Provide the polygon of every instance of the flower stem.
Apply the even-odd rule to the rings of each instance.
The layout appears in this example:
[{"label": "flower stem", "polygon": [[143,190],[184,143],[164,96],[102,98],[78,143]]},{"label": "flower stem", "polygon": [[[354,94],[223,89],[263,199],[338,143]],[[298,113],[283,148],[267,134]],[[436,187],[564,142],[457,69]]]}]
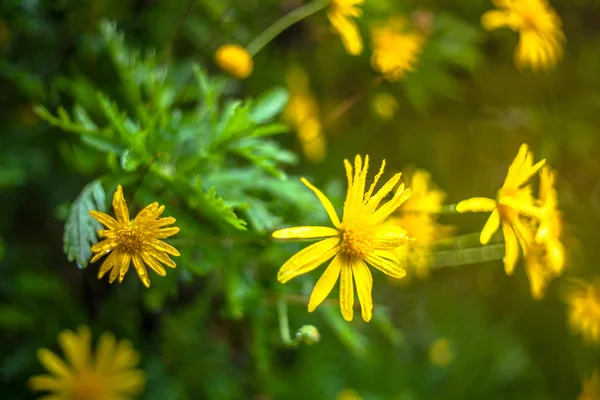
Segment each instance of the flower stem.
[{"label": "flower stem", "polygon": [[439,251],[434,253],[435,260],[430,267],[433,268],[438,268],[451,267],[463,265],[479,263],[489,261],[497,261],[503,259],[505,251],[505,244],[494,244],[492,245],[488,245],[456,250]]},{"label": "flower stem", "polygon": [[288,314],[287,302],[282,298],[277,299],[277,306],[279,322],[280,334],[282,341],[286,346],[290,347],[294,347],[298,344],[291,337],[289,325]]},{"label": "flower stem", "polygon": [[293,10],[276,21],[255,38],[255,39],[245,47],[248,53],[253,57],[264,47],[282,32],[292,25],[324,8],[329,4],[330,0],[314,0]]}]

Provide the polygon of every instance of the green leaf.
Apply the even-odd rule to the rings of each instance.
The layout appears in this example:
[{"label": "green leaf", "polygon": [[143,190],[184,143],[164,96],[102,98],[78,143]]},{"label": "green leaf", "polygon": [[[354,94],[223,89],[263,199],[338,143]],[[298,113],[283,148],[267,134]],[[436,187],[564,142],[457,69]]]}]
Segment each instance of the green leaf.
[{"label": "green leaf", "polygon": [[65,229],[63,239],[64,247],[64,251],[70,261],[76,261],[81,268],[86,267],[91,256],[91,247],[97,240],[97,230],[102,227],[98,222],[89,215],[89,210],[106,211],[105,205],[106,195],[104,189],[99,180],[95,180],[85,186],[70,208],[70,212],[65,225]]},{"label": "green leaf", "polygon": [[259,96],[254,107],[253,108],[250,117],[254,122],[258,124],[270,121],[270,120],[281,113],[287,104],[289,99],[289,96],[285,88],[277,87],[266,92]]}]

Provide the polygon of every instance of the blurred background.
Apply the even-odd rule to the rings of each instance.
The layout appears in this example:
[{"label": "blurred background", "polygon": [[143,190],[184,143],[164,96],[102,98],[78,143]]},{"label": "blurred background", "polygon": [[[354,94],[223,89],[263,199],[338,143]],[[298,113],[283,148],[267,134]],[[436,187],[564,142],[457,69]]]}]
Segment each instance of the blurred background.
[{"label": "blurred background", "polygon": [[[553,0],[567,39],[562,60],[548,73],[516,69],[512,58],[519,34],[506,29],[488,32],[480,26],[480,15],[494,7],[488,0],[426,1],[366,0],[357,23],[366,43],[360,56],[349,56],[321,10],[289,27],[255,55],[253,74],[243,81],[229,77],[213,62],[216,49],[226,43],[248,44],[268,26],[304,3],[299,0],[4,0],[0,13],[0,398],[13,400],[36,398],[26,383],[30,376],[44,372],[35,355],[42,346],[59,352],[56,336],[61,330],[89,324],[96,339],[103,330],[132,341],[148,380],[141,399],[530,399],[575,399],[582,392],[582,383],[598,365],[600,352],[569,331],[560,280],[552,284],[543,300],[532,300],[522,264],[507,278],[501,260],[433,269],[425,279],[411,275],[395,283],[376,272],[373,293],[377,315],[369,325],[358,318],[348,324],[340,318],[335,289],[330,302],[309,315],[305,300],[320,273],[316,271],[283,286],[276,281],[278,267],[305,244],[273,244],[269,233],[282,226],[324,224],[328,218],[310,192],[297,182],[300,175],[311,179],[341,208],[345,191],[344,159],[368,153],[374,166],[387,159],[387,176],[412,166],[429,170],[435,183],[447,193],[446,205],[474,196],[494,197],[521,143],[528,143],[538,160],[544,158],[558,171],[557,188],[565,225],[566,275],[594,279],[598,274],[600,222],[600,24],[600,3],[589,0]],[[147,77],[169,84],[155,103],[139,102],[149,110],[169,110],[170,115],[183,115],[178,129],[165,122],[160,129],[184,132],[188,141],[214,128],[192,112],[199,96],[191,65],[199,65],[223,100],[253,98],[266,107],[266,117],[252,120],[279,125],[279,112],[295,87],[289,71],[298,71],[317,111],[326,144],[322,158],[306,152],[294,128],[265,142],[245,143],[254,151],[206,146],[196,171],[202,193],[213,187],[240,219],[248,222],[245,232],[226,222],[226,213],[211,215],[190,190],[168,185],[148,172],[153,155],[175,147],[171,142],[152,141],[147,156],[90,141],[64,122],[49,123],[36,106],[41,104],[53,116],[78,104],[92,116],[101,113],[96,92],[108,93],[125,113],[135,113],[136,102],[126,97],[133,82],[143,89]],[[157,200],[177,219],[182,231],[170,242],[183,253],[165,279],[153,274],[151,289],[145,289],[131,270],[121,286],[96,279],[97,267],[65,254],[65,225],[84,186],[100,177],[106,193],[106,211],[117,183],[123,184],[131,213]],[[369,28],[393,15],[401,15],[429,36],[412,71],[398,81],[381,80],[370,64]],[[277,299],[286,298],[291,333],[305,324],[316,325],[322,338],[318,344],[289,347],[281,338]],[[479,232],[488,215],[441,215],[440,223],[455,225],[457,235]],[[129,79],[119,58],[126,49],[141,49],[139,65],[132,61]],[[162,155],[156,165],[184,177],[183,163]],[[121,49],[118,31],[125,34]]]}]

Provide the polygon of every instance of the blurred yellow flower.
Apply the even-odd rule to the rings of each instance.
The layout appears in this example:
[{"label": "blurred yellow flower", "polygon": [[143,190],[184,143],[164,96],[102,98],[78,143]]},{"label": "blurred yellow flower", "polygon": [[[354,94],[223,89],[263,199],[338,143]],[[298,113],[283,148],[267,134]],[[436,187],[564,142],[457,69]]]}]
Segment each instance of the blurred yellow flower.
[{"label": "blurred yellow flower", "polygon": [[562,49],[565,39],[561,26],[561,20],[547,0],[492,0],[494,5],[499,9],[486,12],[481,19],[482,25],[488,30],[493,30],[503,26],[521,33],[515,54],[515,63],[518,68],[529,66],[535,70],[546,69],[554,66],[562,55]]},{"label": "blurred yellow flower", "polygon": [[454,227],[443,225],[437,222],[437,217],[434,213],[439,211],[447,195],[432,182],[430,173],[419,168],[412,171],[404,171],[404,183],[411,188],[411,196],[405,203],[387,222],[401,226],[407,231],[409,236],[415,238],[415,241],[396,249],[397,253],[401,260],[405,260],[407,264],[413,267],[417,276],[423,278],[429,275],[429,266],[433,260],[431,245],[441,239],[451,236],[454,231]]},{"label": "blurred yellow flower", "polygon": [[319,190],[302,177],[302,182],[314,192],[328,213],[334,228],[321,226],[304,226],[282,229],[272,233],[275,239],[323,239],[292,256],[281,268],[278,273],[278,282],[285,283],[300,275],[310,272],[333,257],[333,259],[315,286],[309,300],[308,311],[312,312],[328,295],[340,278],[340,304],[343,317],[348,321],[353,320],[354,290],[353,279],[356,286],[364,320],[368,322],[372,316],[372,274],[364,261],[393,278],[402,278],[406,274],[393,250],[397,247],[407,243],[412,240],[400,226],[382,223],[410,196],[410,189],[404,189],[404,184],[400,184],[395,191],[393,197],[382,206],[378,206],[400,181],[401,173],[395,174],[377,193],[373,194],[376,185],[384,170],[385,160],[373,183],[365,193],[366,176],[369,164],[369,157],[365,156],[364,165],[362,158],[357,155],[354,164],[354,171],[348,159],[344,161],[348,186],[342,223],[329,199]]},{"label": "blurred yellow flower", "polygon": [[125,340],[117,341],[111,332],[105,332],[101,335],[95,355],[91,352],[91,332],[87,326],[80,326],[76,333],[70,330],[64,330],[58,335],[58,340],[66,358],[66,363],[50,350],[42,348],[38,350],[38,359],[50,374],[31,377],[29,383],[33,390],[51,392],[42,399],[63,400],[81,400],[134,399],[142,392],[145,384],[145,379],[143,371],[134,368],[139,364],[139,355],[132,347],[129,341]]},{"label": "blurred yellow flower", "polygon": [[505,249],[504,265],[506,274],[511,276],[519,256],[519,245],[525,255],[531,246],[533,235],[526,221],[520,217],[524,216],[539,221],[544,213],[534,205],[534,200],[531,192],[531,188],[527,183],[531,177],[537,173],[545,163],[545,159],[533,165],[533,155],[526,144],[523,144],[509,169],[503,185],[497,193],[496,199],[484,198],[473,198],[459,202],[455,208],[459,213],[470,212],[492,212],[480,235],[480,242],[484,245],[488,243],[494,233],[501,227],[504,235]]},{"label": "blurred yellow flower", "polygon": [[301,68],[293,68],[288,71],[286,79],[290,97],[288,104],[282,118],[296,130],[301,146],[303,152],[309,161],[315,162],[319,162],[324,159],[326,152],[326,141],[321,122],[317,102],[310,90],[309,80],[307,75]]},{"label": "blurred yellow flower", "polygon": [[388,93],[379,93],[374,96],[373,101],[373,107],[378,116],[385,120],[389,120],[393,118],[397,110],[398,106],[398,102],[394,96]]},{"label": "blurred yellow flower", "polygon": [[577,400],[600,400],[600,375],[596,369],[584,380],[582,391],[577,398]]},{"label": "blurred yellow flower", "polygon": [[363,49],[363,43],[357,26],[351,17],[362,17],[362,10],[358,7],[363,4],[365,0],[331,0],[331,4],[327,13],[328,18],[333,28],[340,36],[343,44],[347,52],[351,55],[358,55],[362,53]]},{"label": "blurred yellow flower", "polygon": [[371,31],[373,52],[371,59],[372,67],[377,71],[383,74],[386,79],[392,81],[403,78],[406,72],[414,70],[425,39],[421,34],[414,31],[409,31],[406,23],[404,19],[400,17],[392,17],[386,25],[373,27]]},{"label": "blurred yellow flower", "polygon": [[132,263],[141,281],[147,287],[151,286],[145,265],[161,276],[166,276],[166,271],[161,263],[169,267],[175,268],[176,264],[168,255],[179,256],[177,249],[161,240],[176,234],[180,229],[176,227],[164,227],[175,223],[175,218],[169,217],[158,218],[166,208],[156,202],[146,207],[131,222],[128,209],[124,199],[122,187],[119,185],[113,197],[113,206],[117,218],[116,220],[109,215],[95,210],[90,211],[90,215],[109,229],[97,231],[100,238],[107,238],[92,246],[91,251],[96,254],[92,257],[91,262],[95,262],[105,255],[109,254],[102,264],[98,273],[99,280],[110,270],[109,283],[113,283],[118,278],[120,284]]},{"label": "blurred yellow flower", "polygon": [[585,341],[589,342],[600,343],[600,280],[597,280],[593,283],[588,283],[584,281],[579,281],[568,291],[567,302],[569,306],[569,322],[572,330],[582,335]]},{"label": "blurred yellow flower", "polygon": [[349,389],[344,389],[338,393],[336,397],[336,400],[362,400],[362,398],[355,390]]},{"label": "blurred yellow flower", "polygon": [[545,166],[540,171],[539,205],[542,212],[542,218],[534,239],[525,258],[525,267],[529,279],[532,296],[537,299],[542,298],[549,281],[561,274],[564,267],[564,247],[560,240],[562,228],[562,218],[557,208],[558,203],[556,190],[554,186],[555,174],[549,167]]},{"label": "blurred yellow flower", "polygon": [[251,75],[253,71],[253,62],[252,58],[246,49],[238,45],[232,44],[227,44],[218,48],[215,54],[215,62],[219,67],[237,79],[244,79]]},{"label": "blurred yellow flower", "polygon": [[432,343],[429,348],[429,359],[432,364],[439,367],[444,367],[450,364],[454,359],[454,354],[451,348],[451,345],[448,339],[444,338],[439,338]]}]

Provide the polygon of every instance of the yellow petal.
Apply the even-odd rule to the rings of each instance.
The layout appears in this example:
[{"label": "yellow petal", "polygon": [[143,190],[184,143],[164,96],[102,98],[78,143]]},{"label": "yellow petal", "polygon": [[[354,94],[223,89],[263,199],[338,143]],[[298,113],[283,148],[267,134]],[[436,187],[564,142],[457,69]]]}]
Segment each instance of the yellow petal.
[{"label": "yellow petal", "polygon": [[150,281],[148,276],[147,271],[140,256],[138,254],[134,254],[132,258],[133,264],[139,278],[147,289],[148,288],[150,287]]},{"label": "yellow petal", "polygon": [[502,11],[495,10],[491,10],[483,14],[481,18],[481,23],[483,27],[487,30],[493,30],[503,26],[513,29],[515,28],[515,18],[510,14],[506,12]]},{"label": "yellow petal", "polygon": [[311,294],[308,306],[308,311],[313,312],[325,299],[329,294],[335,285],[340,275],[343,256],[338,254],[332,261],[325,271],[318,280]]},{"label": "yellow petal", "polygon": [[157,251],[153,249],[151,250],[144,250],[144,254],[150,255],[155,258],[160,262],[171,268],[175,268],[176,267],[176,263],[171,259],[169,257],[166,253],[158,251]]},{"label": "yellow petal", "polygon": [[148,229],[156,229],[165,226],[174,224],[176,221],[176,219],[172,217],[164,217],[155,220],[148,224]]},{"label": "yellow petal", "polygon": [[165,228],[159,229],[156,231],[151,232],[151,236],[155,238],[156,239],[164,239],[172,236],[176,234],[180,231],[180,228],[176,227],[173,227],[169,228]]},{"label": "yellow petal", "polygon": [[174,247],[165,242],[153,238],[149,238],[147,242],[157,250],[170,254],[174,256],[180,256],[180,254],[178,250]]},{"label": "yellow petal", "polygon": [[363,260],[357,259],[352,264],[352,270],[359,300],[361,305],[362,317],[365,322],[370,322],[372,315],[373,303],[371,294],[373,281],[371,273],[369,269],[366,265]]},{"label": "yellow petal", "polygon": [[400,266],[398,257],[390,252],[377,251],[372,254],[366,257],[365,261],[385,274],[391,277],[396,278],[401,278],[406,275],[406,271]]},{"label": "yellow petal", "polygon": [[322,238],[335,236],[339,236],[340,232],[336,229],[330,227],[312,226],[300,226],[296,227],[281,229],[273,232],[272,237],[276,239],[305,239]]},{"label": "yellow petal", "polygon": [[507,275],[512,275],[514,268],[519,256],[519,247],[516,236],[512,228],[508,224],[504,223],[502,227],[505,243],[505,253],[504,260],[505,271]]},{"label": "yellow petal", "polygon": [[113,218],[109,215],[95,210],[90,210],[89,214],[98,221],[110,229],[118,229],[119,225],[119,223]]},{"label": "yellow petal", "polygon": [[55,391],[60,389],[64,387],[64,382],[50,375],[40,375],[31,377],[28,381],[29,386],[35,391]]},{"label": "yellow petal", "polygon": [[284,264],[280,269],[278,273],[277,278],[280,283],[284,283],[300,275],[311,271],[323,263],[330,259],[339,252],[340,246],[340,239],[336,237],[323,240],[311,245],[297,253],[288,260]]},{"label": "yellow petal", "polygon": [[548,244],[546,247],[548,262],[554,273],[559,274],[563,269],[565,261],[564,252],[564,248],[561,242],[557,239],[548,242]]},{"label": "yellow petal", "polygon": [[346,50],[351,55],[358,55],[362,53],[363,49],[363,43],[356,23],[339,12],[335,12],[329,11],[328,16],[330,22],[339,35]]},{"label": "yellow petal", "polygon": [[351,164],[348,160],[344,159],[344,164],[346,173],[347,183],[347,193],[351,193],[353,174],[353,168]]},{"label": "yellow petal", "polygon": [[128,271],[131,261],[131,254],[126,252],[122,252],[120,256],[120,260],[117,261],[115,267],[111,273],[109,277],[109,283],[113,283],[116,277],[118,276],[119,283],[122,283],[124,277]]},{"label": "yellow petal", "polygon": [[375,188],[378,181],[383,174],[385,168],[386,162],[387,161],[383,160],[379,171],[375,177],[373,182],[370,187],[368,191],[365,195],[364,198],[365,202],[368,202]]},{"label": "yellow petal", "polygon": [[100,229],[102,230],[98,230],[98,236],[101,238],[113,238],[117,236],[118,235],[118,231],[116,230],[108,230]]},{"label": "yellow petal", "polygon": [[301,178],[301,180],[307,187],[313,191],[320,201],[328,214],[333,224],[336,228],[340,226],[340,222],[336,212],[333,206],[330,201],[323,193],[304,178]]},{"label": "yellow petal", "polygon": [[475,197],[459,202],[456,206],[456,211],[460,213],[471,212],[489,212],[493,211],[496,207],[496,201],[492,199],[488,198]]},{"label": "yellow petal", "polygon": [[91,342],[91,332],[89,328],[81,325],[77,334],[69,330],[62,331],[58,337],[58,341],[68,362],[72,365],[75,371],[80,371],[88,367]]},{"label": "yellow petal", "polygon": [[37,355],[40,362],[44,367],[48,371],[52,374],[61,377],[67,377],[73,374],[72,373],[71,369],[65,364],[63,360],[59,358],[56,354],[51,351],[47,349],[42,348],[37,350]]},{"label": "yellow petal", "polygon": [[120,370],[129,369],[135,367],[139,363],[140,359],[139,353],[134,350],[130,341],[126,340],[122,340],[118,342],[116,351],[115,352],[114,363],[112,367],[116,370]]},{"label": "yellow petal", "polygon": [[141,256],[145,264],[149,267],[160,276],[166,276],[166,271],[164,267],[153,257],[142,252]]},{"label": "yellow petal", "polygon": [[539,208],[511,196],[503,196],[499,198],[498,203],[511,208],[526,216],[540,220],[544,217],[543,212]]},{"label": "yellow petal", "polygon": [[404,189],[404,185],[400,185],[396,192],[394,197],[389,201],[383,205],[373,214],[372,219],[373,224],[378,224],[384,221],[392,213],[406,201],[411,195],[411,189]]},{"label": "yellow petal", "polygon": [[116,350],[116,340],[114,335],[110,332],[103,332],[100,337],[98,343],[96,353],[95,361],[97,371],[107,373],[112,372],[112,368],[114,364],[114,357]]},{"label": "yellow petal", "polygon": [[374,243],[375,248],[380,249],[393,249],[404,244],[414,241],[414,239],[408,236],[407,231],[398,225],[380,225],[376,227]]},{"label": "yellow petal", "polygon": [[126,394],[130,396],[134,396],[142,392],[146,381],[145,375],[142,371],[138,370],[128,370],[120,373],[111,383],[111,389],[120,393]]},{"label": "yellow petal", "polygon": [[341,269],[340,288],[340,303],[341,311],[343,318],[347,321],[351,321],[353,318],[354,292],[352,273],[352,269],[350,265],[344,262]]},{"label": "yellow petal", "polygon": [[[98,272],[98,279],[102,279],[102,278],[110,269],[114,267],[115,264],[120,257],[120,255],[121,251],[118,249],[114,249],[116,250],[111,251],[108,256],[101,265],[101,266]],[[96,255],[93,259],[93,260],[96,259]]]},{"label": "yellow petal", "polygon": [[[155,202],[147,206],[138,213],[134,220],[134,224],[137,225],[148,221],[149,220],[153,220],[157,218],[152,216],[159,208],[159,202]],[[161,209],[161,214],[163,209],[164,211],[164,206],[162,206]]]},{"label": "yellow petal", "polygon": [[129,214],[127,206],[124,198],[123,191],[121,185],[118,185],[117,191],[115,193],[113,197],[113,206],[118,222],[122,224],[129,224],[130,220],[129,219]]},{"label": "yellow petal", "polygon": [[491,214],[483,228],[480,235],[480,242],[483,246],[488,243],[494,233],[499,229],[500,225],[500,216],[498,210],[494,209]]},{"label": "yellow petal", "polygon": [[116,238],[112,238],[101,241],[95,244],[91,247],[91,251],[94,253],[100,253],[105,254],[109,251],[114,249],[119,245],[120,241],[119,239],[115,237]]},{"label": "yellow petal", "polygon": [[400,179],[402,174],[401,173],[397,173],[383,185],[381,189],[373,196],[368,200],[365,209],[370,212],[373,212],[377,208],[379,204],[389,193],[393,189]]}]

